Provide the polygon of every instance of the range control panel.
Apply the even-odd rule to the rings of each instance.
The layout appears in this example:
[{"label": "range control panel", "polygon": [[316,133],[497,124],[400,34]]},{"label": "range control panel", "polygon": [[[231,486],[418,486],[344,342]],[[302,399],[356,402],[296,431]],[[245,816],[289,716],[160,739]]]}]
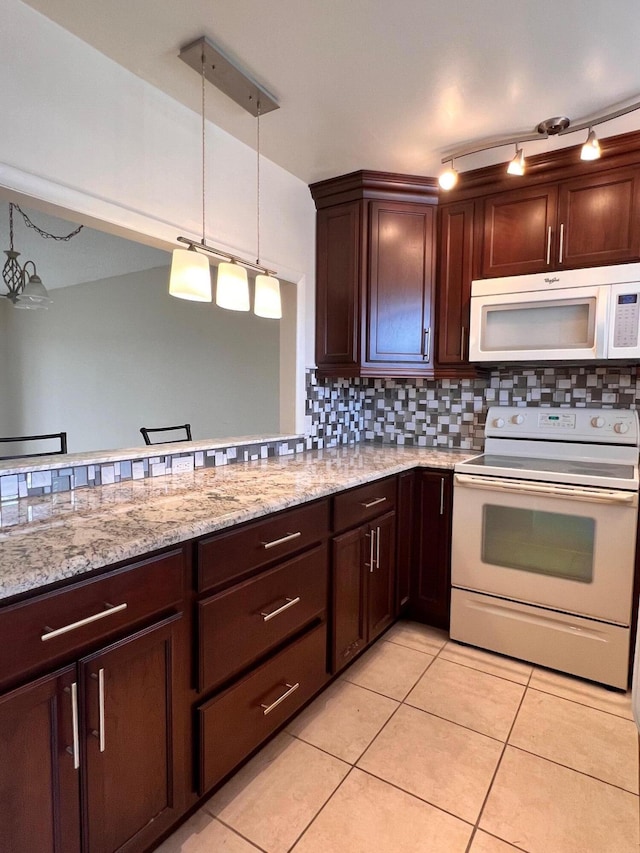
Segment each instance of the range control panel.
[{"label": "range control panel", "polygon": [[561,441],[622,444],[637,444],[639,431],[638,416],[635,410],[619,409],[559,408],[527,407],[505,407],[493,406],[488,411],[485,433],[485,437],[514,437],[530,439],[557,440]]}]

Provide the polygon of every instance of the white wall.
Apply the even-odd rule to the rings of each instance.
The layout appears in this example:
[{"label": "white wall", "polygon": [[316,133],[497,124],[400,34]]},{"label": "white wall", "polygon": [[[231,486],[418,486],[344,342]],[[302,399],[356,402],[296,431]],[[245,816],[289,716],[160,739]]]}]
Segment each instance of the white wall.
[{"label": "white wall", "polygon": [[[146,83],[17,0],[0,0],[0,50],[3,84],[0,88],[0,113],[6,118],[0,138],[0,186],[111,224],[115,230],[124,229],[151,237],[158,246],[173,242],[179,233],[200,237],[200,117]],[[304,366],[313,364],[314,207],[306,184],[266,159],[261,168],[261,260],[298,285],[296,376],[298,429],[303,426]],[[207,133],[207,240],[251,259],[255,253],[255,152],[209,122]]]},{"label": "white wall", "polygon": [[10,400],[10,435],[67,431],[69,452],[109,449],[141,445],[140,427],[191,423],[194,440],[257,433],[277,433],[279,417],[278,373],[279,369],[279,324],[247,313],[225,311],[209,304],[187,302],[170,297],[167,292],[168,266],[54,290],[53,303],[48,311],[3,310],[0,314],[0,338],[10,346],[12,387],[3,401]]}]

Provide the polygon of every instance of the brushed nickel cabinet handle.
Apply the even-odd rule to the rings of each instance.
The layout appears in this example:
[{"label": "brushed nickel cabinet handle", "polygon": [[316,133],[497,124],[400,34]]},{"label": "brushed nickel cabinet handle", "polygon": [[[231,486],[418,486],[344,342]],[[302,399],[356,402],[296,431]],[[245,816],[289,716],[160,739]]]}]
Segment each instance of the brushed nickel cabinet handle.
[{"label": "brushed nickel cabinet handle", "polygon": [[293,598],[286,598],[286,603],[280,607],[273,611],[269,612],[261,612],[260,616],[262,616],[265,623],[269,621],[278,615],[282,613],[290,608],[300,602],[300,596]]},{"label": "brushed nickel cabinet handle", "polygon": [[291,695],[299,688],[300,684],[299,682],[293,684],[285,683],[285,687],[287,688],[286,692],[284,693],[270,705],[261,704],[260,706],[263,710],[263,715],[267,715]]},{"label": "brushed nickel cabinet handle", "polygon": [[546,261],[547,265],[551,264],[550,263],[551,251],[551,244],[552,230],[551,226],[548,226],[547,244]]},{"label": "brushed nickel cabinet handle", "polygon": [[120,604],[115,606],[105,602],[106,610],[80,620],[57,629],[52,629],[47,626],[41,636],[41,641],[46,641],[50,640],[74,630],[102,619],[106,617],[125,610],[127,607],[127,603]]},{"label": "brushed nickel cabinet handle", "polygon": [[380,567],[380,529],[379,525],[376,529],[376,568],[379,569]]},{"label": "brushed nickel cabinet handle", "polygon": [[386,501],[388,499],[385,497],[380,497],[370,501],[361,503],[361,506],[366,509],[371,508],[381,503]]},{"label": "brushed nickel cabinet handle", "polygon": [[429,327],[424,329],[423,338],[423,358],[426,362],[430,360],[431,338],[431,327]]},{"label": "brushed nickel cabinet handle", "polygon": [[465,355],[465,345],[466,327],[461,327],[460,348],[460,357],[461,361],[464,361]]},{"label": "brushed nickel cabinet handle", "polygon": [[284,536],[278,539],[268,542],[263,542],[262,545],[265,550],[267,550],[277,546],[288,542],[301,537],[302,533],[299,531],[292,533],[288,533]]},{"label": "brushed nickel cabinet handle", "polygon": [[444,490],[445,482],[444,477],[441,478],[440,501],[440,515],[442,516],[444,513]]},{"label": "brushed nickel cabinet handle", "polygon": [[559,263],[561,264],[563,263],[564,235],[564,222],[560,226],[560,231],[559,254]]},{"label": "brushed nickel cabinet handle", "polygon": [[368,565],[370,573],[373,573],[375,567],[374,560],[375,538],[375,533],[372,528],[367,535],[370,540],[370,550],[369,561]]},{"label": "brushed nickel cabinet handle", "polygon": [[66,751],[73,756],[73,764],[74,770],[78,770],[80,765],[79,758],[79,738],[78,715],[77,681],[69,687],[64,688],[64,692],[71,694],[72,724],[72,733],[73,743],[72,747],[67,747]]},{"label": "brushed nickel cabinet handle", "polygon": [[91,734],[99,739],[99,749],[102,754],[105,750],[105,694],[104,669],[100,668],[97,675],[93,672],[90,677],[98,681],[99,718],[99,731],[93,730]]}]

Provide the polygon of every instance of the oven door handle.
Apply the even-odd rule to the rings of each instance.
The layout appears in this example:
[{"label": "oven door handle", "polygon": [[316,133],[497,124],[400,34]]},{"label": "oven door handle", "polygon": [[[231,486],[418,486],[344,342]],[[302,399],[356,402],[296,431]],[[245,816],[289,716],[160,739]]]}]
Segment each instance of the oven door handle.
[{"label": "oven door handle", "polygon": [[637,492],[603,489],[597,488],[589,489],[568,485],[535,483],[528,481],[502,479],[491,477],[460,474],[454,474],[454,484],[466,487],[497,491],[508,493],[532,494],[610,504],[635,504],[637,499]]}]

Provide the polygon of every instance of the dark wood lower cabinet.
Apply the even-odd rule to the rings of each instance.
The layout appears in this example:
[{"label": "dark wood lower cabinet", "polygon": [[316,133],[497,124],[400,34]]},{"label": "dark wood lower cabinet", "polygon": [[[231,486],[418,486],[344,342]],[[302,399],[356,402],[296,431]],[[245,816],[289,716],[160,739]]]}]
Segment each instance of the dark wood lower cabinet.
[{"label": "dark wood lower cabinet", "polygon": [[174,628],[179,616],[174,616],[80,661],[79,666],[85,701],[85,772],[83,776],[86,799],[85,850],[97,853],[142,849],[179,816],[174,807],[174,735],[172,722],[173,694],[173,658]]},{"label": "dark wood lower cabinet", "polygon": [[453,480],[451,471],[420,471],[418,475],[417,515],[416,524],[416,547],[412,574],[410,611],[412,618],[448,630],[449,622],[451,577],[450,564],[450,551],[452,508],[452,492]]},{"label": "dark wood lower cabinet", "polygon": [[80,827],[79,770],[74,768],[72,702],[72,685],[76,684],[76,666],[69,666],[0,697],[0,850],[11,853],[80,853]]},{"label": "dark wood lower cabinet", "polygon": [[0,697],[0,849],[5,853],[112,853],[144,849],[179,817],[179,810],[174,808],[173,635],[178,614],[126,638],[48,676],[36,680]]},{"label": "dark wood lower cabinet", "polygon": [[333,634],[331,645],[332,672],[337,672],[353,659],[361,650],[391,624],[396,614],[395,600],[396,572],[395,535],[396,512],[393,510],[365,524],[333,538],[332,593]]}]

